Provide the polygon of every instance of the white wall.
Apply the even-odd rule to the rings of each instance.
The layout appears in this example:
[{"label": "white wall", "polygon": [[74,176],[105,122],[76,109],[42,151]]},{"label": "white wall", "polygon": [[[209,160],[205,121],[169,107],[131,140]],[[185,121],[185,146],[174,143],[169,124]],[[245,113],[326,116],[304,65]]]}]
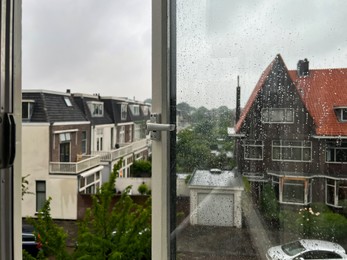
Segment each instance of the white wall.
[{"label": "white wall", "polygon": [[[44,124],[22,123],[22,176],[30,175],[26,178],[29,182],[28,189],[29,192],[35,193],[35,180],[42,180],[47,182],[48,178],[49,164],[49,123]],[[22,217],[30,216],[34,216],[36,209],[36,198],[35,194],[27,194],[23,196],[22,205]]]},{"label": "white wall", "polygon": [[[22,138],[22,176],[30,174],[27,178],[29,182],[29,192],[35,193],[36,180],[46,181],[46,198],[52,197],[51,206],[51,214],[53,218],[64,219],[77,219],[77,195],[78,189],[77,176],[57,175],[49,175],[49,124],[45,124],[23,123]],[[27,194],[23,196],[22,205],[22,217],[31,216],[35,216],[36,210],[36,194]]]},{"label": "white wall", "polygon": [[110,151],[111,149],[111,128],[114,128],[113,133],[113,143],[114,141],[113,148],[116,142],[116,138],[117,134],[116,133],[116,129],[113,124],[108,124],[106,125],[100,125],[92,126],[91,131],[91,142],[92,146],[91,147],[91,151],[96,151],[97,149],[97,137],[101,135],[97,135],[98,129],[102,129],[103,131],[103,136],[102,134],[103,140],[103,147],[102,151]]},{"label": "white wall", "polygon": [[127,187],[131,185],[132,185],[131,195],[139,195],[138,188],[143,182],[147,185],[150,190],[152,189],[152,183],[151,178],[117,178],[116,183],[116,188],[117,192],[120,191],[122,192]]}]

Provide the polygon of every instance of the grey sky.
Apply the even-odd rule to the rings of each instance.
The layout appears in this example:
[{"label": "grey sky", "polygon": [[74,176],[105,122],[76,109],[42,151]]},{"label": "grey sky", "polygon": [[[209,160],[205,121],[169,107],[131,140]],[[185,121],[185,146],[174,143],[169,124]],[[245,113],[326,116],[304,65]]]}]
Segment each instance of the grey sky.
[{"label": "grey sky", "polygon": [[96,93],[103,95],[134,97],[138,100],[143,100],[151,97],[151,0],[27,0],[23,0],[23,88],[45,89],[63,91],[70,88],[73,92]]},{"label": "grey sky", "polygon": [[[289,1],[269,0],[178,0],[177,57],[177,66],[178,102],[185,101],[196,107],[203,105],[209,108],[224,105],[233,108],[235,104],[236,79],[239,74],[242,91],[242,105],[244,105],[261,74],[276,55],[280,53],[289,69],[295,69],[297,61],[304,58],[309,58],[311,68],[347,67],[347,35],[345,27],[347,14],[347,0],[293,0]],[[62,91],[70,89],[74,92],[97,93],[104,95],[135,97],[139,101],[151,96],[151,0],[24,0],[23,5],[23,88],[48,89]]]},{"label": "grey sky", "polygon": [[235,108],[235,95],[237,75],[240,75],[240,83],[242,90],[242,105],[244,105],[258,80],[261,74],[278,53],[280,53],[289,69],[296,69],[297,60],[307,58],[310,62],[310,68],[324,68],[347,67],[347,36],[345,26],[347,18],[347,2],[342,0],[328,1],[309,0],[305,1],[297,0],[291,1],[265,0],[261,1],[255,0],[234,1],[226,0],[208,0],[204,1],[186,0],[179,0],[178,10],[178,72],[179,100],[184,100],[192,104],[202,104],[208,107],[217,107],[221,105],[226,105],[231,108]]}]

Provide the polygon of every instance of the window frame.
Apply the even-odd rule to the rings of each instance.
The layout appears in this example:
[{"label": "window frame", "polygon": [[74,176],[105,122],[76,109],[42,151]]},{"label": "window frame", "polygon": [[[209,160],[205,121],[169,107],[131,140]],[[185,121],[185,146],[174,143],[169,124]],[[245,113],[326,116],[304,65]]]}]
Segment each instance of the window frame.
[{"label": "window frame", "polygon": [[[307,205],[311,203],[312,201],[312,180],[308,178],[292,177],[279,177],[279,201],[281,204],[292,205]],[[286,184],[289,186],[299,186],[295,184],[294,185],[293,181],[298,181],[296,182],[302,181],[303,183],[303,202],[287,201],[284,198],[284,191],[286,183],[286,181],[293,182],[290,184]]]},{"label": "window frame", "polygon": [[[265,124],[294,124],[294,109],[292,108],[262,108],[261,111],[261,122]],[[272,121],[271,118],[271,112],[280,111],[282,110],[284,111],[283,116],[283,121]],[[287,120],[287,117],[290,110],[291,114],[291,118],[289,122],[289,120]],[[266,113],[267,114],[267,118],[264,118],[264,114]],[[265,120],[266,119],[268,120]]]},{"label": "window frame", "polygon": [[[347,179],[339,179],[329,178],[325,178],[325,204],[336,208],[343,208],[344,205],[340,205],[340,201],[344,201],[339,197],[340,191],[340,186],[344,188],[347,192]],[[332,204],[329,200],[328,202],[328,196],[329,190],[328,192],[328,187],[333,188],[333,192],[332,196],[333,198],[333,202]],[[340,185],[340,182],[345,182],[346,185],[344,186]],[[327,182],[329,181],[333,181],[333,184]],[[344,200],[347,202],[347,199]]]},{"label": "window frame", "polygon": [[[34,108],[35,101],[33,100],[22,100],[22,120],[25,121],[30,121],[32,117]],[[23,117],[24,113],[23,115],[23,110],[26,105],[26,111],[27,117]]]},{"label": "window frame", "polygon": [[[36,213],[37,213],[42,209],[47,198],[47,196],[46,191],[47,193],[46,186],[46,181],[44,180],[36,180],[35,185],[36,204]],[[44,190],[39,190],[38,188],[38,184],[42,184],[44,188],[42,189]],[[39,202],[39,197],[41,197],[42,196],[44,198],[43,201]]]},{"label": "window frame", "polygon": [[[302,162],[307,163],[312,162],[312,141],[304,140],[272,140],[271,149],[271,155],[272,161],[289,162]],[[298,149],[300,150],[301,160],[293,159],[285,159],[282,157],[286,156],[285,151],[291,149],[291,154],[295,154],[293,152],[294,149]],[[304,160],[305,154],[305,149],[309,149],[310,151],[309,155],[310,159],[308,160]],[[279,149],[279,150],[278,154],[279,158],[274,158],[275,153],[274,151],[275,149]],[[295,142],[301,142],[301,145],[291,145],[288,143],[293,143]],[[304,144],[309,143],[309,146],[308,146]],[[278,144],[274,143],[278,142]]]},{"label": "window frame", "polygon": [[104,103],[100,101],[88,101],[87,103],[92,117],[103,117],[104,115]]},{"label": "window frame", "polygon": [[[326,142],[325,151],[325,163],[334,164],[347,164],[347,142],[340,140],[335,141],[337,142],[331,141]],[[346,161],[337,161],[337,151],[339,150],[345,150],[346,156]],[[329,160],[329,157],[330,159],[332,155],[334,157],[333,160]],[[346,146],[341,146],[341,145],[345,145]],[[333,150],[333,154],[332,152]],[[333,144],[334,143],[336,144]]]},{"label": "window frame", "polygon": [[[264,142],[259,140],[244,140],[242,144],[244,152],[243,155],[244,155],[244,159],[247,160],[262,161],[264,157]],[[246,155],[246,150],[249,149],[256,149],[260,147],[261,149],[261,158],[257,158],[249,156],[250,157],[247,157],[245,156],[250,154],[250,152],[249,151]]]}]

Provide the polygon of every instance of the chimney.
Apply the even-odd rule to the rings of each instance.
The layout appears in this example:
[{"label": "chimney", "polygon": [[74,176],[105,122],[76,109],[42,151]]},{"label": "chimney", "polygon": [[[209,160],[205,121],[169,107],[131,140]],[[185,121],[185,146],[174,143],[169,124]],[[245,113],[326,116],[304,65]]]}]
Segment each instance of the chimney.
[{"label": "chimney", "polygon": [[235,120],[235,124],[237,123],[240,117],[240,89],[239,80],[239,76],[237,76],[237,82],[236,99],[236,107]]},{"label": "chimney", "polygon": [[308,76],[309,74],[309,62],[306,58],[303,60],[299,60],[297,66],[297,73],[299,77],[301,77]]},{"label": "chimney", "polygon": [[70,89],[66,89],[66,93],[70,94],[71,92],[71,90]]}]

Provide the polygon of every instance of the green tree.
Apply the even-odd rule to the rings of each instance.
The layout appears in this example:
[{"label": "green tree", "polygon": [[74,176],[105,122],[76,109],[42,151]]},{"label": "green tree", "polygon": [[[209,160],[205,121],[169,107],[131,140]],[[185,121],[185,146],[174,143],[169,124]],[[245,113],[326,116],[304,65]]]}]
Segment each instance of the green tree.
[{"label": "green tree", "polygon": [[78,237],[77,242],[78,246],[73,257],[76,259],[151,259],[151,230],[150,226],[151,220],[151,203],[149,198],[144,206],[134,203],[128,194],[130,187],[122,194],[118,202],[112,203],[115,196],[114,190],[117,173],[120,168],[122,162],[120,161],[115,167],[110,176],[109,182],[103,184],[99,192],[92,197],[92,207],[86,211],[85,218],[79,224]]},{"label": "green tree", "polygon": [[[66,249],[67,234],[62,228],[55,224],[50,214],[50,207],[51,197],[45,203],[43,207],[39,212],[36,219],[32,218],[27,219],[28,223],[33,225],[35,229],[35,236],[38,237],[42,245],[42,250],[37,257],[37,259],[44,259],[48,258],[53,257],[58,260],[66,259],[67,260],[71,258]],[[24,253],[24,259],[31,259],[28,255]]]}]

